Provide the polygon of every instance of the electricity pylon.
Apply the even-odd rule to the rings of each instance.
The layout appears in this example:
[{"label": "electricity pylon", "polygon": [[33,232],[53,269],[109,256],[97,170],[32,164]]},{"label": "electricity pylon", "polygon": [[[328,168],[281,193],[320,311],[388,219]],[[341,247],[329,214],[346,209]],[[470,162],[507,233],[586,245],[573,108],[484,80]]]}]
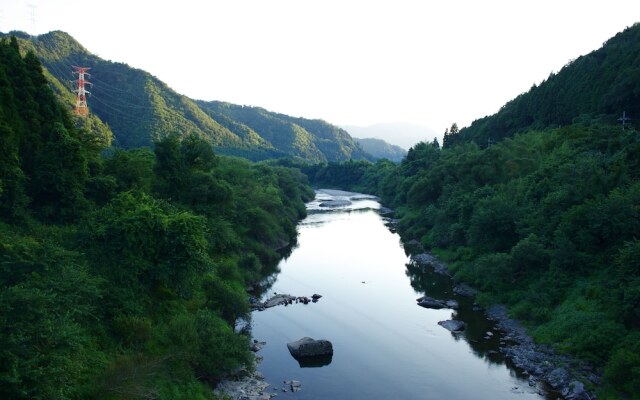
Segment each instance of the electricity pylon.
[{"label": "electricity pylon", "polygon": [[91,93],[85,89],[85,85],[87,84],[91,85],[91,82],[88,82],[85,78],[86,76],[90,77],[89,73],[85,72],[92,68],[84,67],[80,67],[74,66],[75,71],[72,73],[78,74],[78,78],[76,81],[79,87],[73,91],[77,93],[77,98],[75,110],[75,114],[82,117],[86,117],[88,114],[88,108],[86,100],[86,95]]}]

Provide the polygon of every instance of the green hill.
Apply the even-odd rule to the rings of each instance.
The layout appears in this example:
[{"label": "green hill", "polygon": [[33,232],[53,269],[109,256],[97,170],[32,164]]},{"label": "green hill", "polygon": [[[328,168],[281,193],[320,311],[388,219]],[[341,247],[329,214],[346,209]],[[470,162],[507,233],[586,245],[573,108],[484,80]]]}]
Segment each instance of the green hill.
[{"label": "green hill", "polygon": [[472,141],[485,146],[489,139],[494,143],[516,133],[534,129],[563,126],[585,118],[597,118],[611,123],[621,117],[624,112],[636,120],[640,118],[640,22],[607,40],[601,48],[570,62],[557,73],[552,73],[545,81],[507,103],[496,114],[476,120],[468,127],[460,130],[460,134],[444,145],[449,145],[457,141]]},{"label": "green hill", "polygon": [[91,113],[96,115],[110,127],[114,134],[115,144],[122,148],[132,148],[152,145],[154,141],[164,137],[173,132],[194,133],[206,139],[215,146],[234,147],[268,147],[268,145],[256,135],[238,136],[204,114],[190,99],[175,92],[162,82],[145,71],[133,68],[125,64],[106,61],[91,53],[73,38],[64,32],[56,31],[34,37],[17,35],[21,39],[21,46],[34,51],[52,77],[58,81],[52,81],[64,99],[69,98],[73,89],[72,76],[73,65],[90,66],[92,86],[87,88],[92,92],[89,100]]},{"label": "green hill", "polygon": [[242,107],[224,103],[195,101],[174,91],[163,82],[145,71],[133,68],[125,64],[103,60],[86,49],[72,37],[64,32],[56,31],[34,37],[14,31],[23,49],[33,50],[46,69],[45,73],[61,100],[71,108],[75,102],[73,92],[73,65],[87,66],[91,68],[89,104],[92,124],[113,135],[115,146],[126,149],[152,146],[154,142],[173,133],[184,135],[192,133],[207,140],[222,154],[235,155],[255,160],[290,156],[308,162],[342,161],[353,158],[362,159],[368,157],[346,132],[323,121],[309,120],[269,112],[263,109]]},{"label": "green hill", "polygon": [[277,149],[285,153],[314,162],[337,161],[345,161],[351,159],[366,159],[371,157],[364,152],[347,132],[322,120],[314,120],[292,117],[282,114],[271,112],[259,107],[242,106],[216,101],[197,101],[198,105],[212,117],[220,120],[226,118],[241,124],[240,126],[257,132]]},{"label": "green hill", "polygon": [[369,138],[365,138],[359,139],[355,139],[366,152],[370,154],[376,159],[381,159],[385,158],[395,162],[399,162],[407,155],[407,151],[398,146],[392,145],[381,139]]}]

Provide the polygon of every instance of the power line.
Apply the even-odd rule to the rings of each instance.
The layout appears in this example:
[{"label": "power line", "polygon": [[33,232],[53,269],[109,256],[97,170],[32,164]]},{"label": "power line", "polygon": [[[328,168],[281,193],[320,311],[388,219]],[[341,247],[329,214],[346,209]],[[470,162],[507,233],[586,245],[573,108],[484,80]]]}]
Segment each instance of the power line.
[{"label": "power line", "polygon": [[[113,85],[98,79],[92,76],[87,72],[90,68],[86,67],[78,67],[69,63],[69,61],[74,62],[79,60],[73,60],[69,53],[64,59],[57,63],[52,61],[45,65],[65,86],[69,83],[76,83],[76,89],[68,88],[77,94],[75,108],[75,115],[84,116],[88,115],[87,95],[91,96],[91,101],[96,103],[109,110],[115,119],[123,119],[129,122],[135,122],[139,123],[141,121],[134,115],[145,110],[153,110],[154,107],[141,104],[135,104],[136,100],[133,96],[132,91],[118,88]],[[56,52],[56,44],[51,36],[47,34],[39,36],[40,45],[51,52]],[[65,78],[68,73],[63,70],[69,67],[74,69],[73,74],[78,74],[78,79],[74,80],[69,80]],[[128,94],[132,101],[126,101],[123,97],[124,92]],[[83,85],[91,85],[92,89],[90,93]],[[87,81],[87,77],[91,77],[91,82]],[[86,61],[81,63],[79,62],[75,65],[80,65]],[[37,45],[35,39],[33,45]]]},{"label": "power line", "polygon": [[116,118],[125,119],[131,122],[139,123],[140,119],[131,115],[131,114],[115,107],[94,94],[92,96],[92,101],[96,102],[109,109],[113,111],[113,112],[116,116]]},{"label": "power line", "polygon": [[[125,101],[123,100],[121,95],[117,95],[111,94],[107,91],[105,87],[98,85],[94,84],[93,89],[92,96],[99,94],[107,97],[102,100],[109,101],[115,103],[119,106],[131,109],[138,110],[151,110],[155,108],[148,106]],[[132,93],[124,92],[130,95]]]},{"label": "power line", "polygon": [[105,89],[103,86],[103,90],[107,90],[114,92],[128,93],[132,92],[129,90],[121,89],[116,87],[110,86],[112,85],[108,83],[100,80],[96,78],[93,78],[94,82],[101,83],[107,87],[109,88],[107,89]]}]

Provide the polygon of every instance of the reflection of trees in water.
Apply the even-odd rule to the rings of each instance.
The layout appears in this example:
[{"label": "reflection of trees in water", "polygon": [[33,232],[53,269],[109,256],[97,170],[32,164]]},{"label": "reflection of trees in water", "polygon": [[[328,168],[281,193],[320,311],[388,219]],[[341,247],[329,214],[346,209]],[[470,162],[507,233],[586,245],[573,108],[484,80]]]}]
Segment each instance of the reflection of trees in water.
[{"label": "reflection of trees in water", "polygon": [[432,267],[427,265],[423,265],[414,262],[406,264],[406,274],[409,278],[412,286],[417,292],[422,292],[431,297],[442,300],[454,299],[453,286],[451,279],[447,276],[435,273]]},{"label": "reflection of trees in water", "polygon": [[[460,333],[451,333],[456,341],[463,340],[468,341],[473,354],[491,364],[500,365],[505,364],[505,357],[499,350],[502,338],[502,332],[494,331],[495,323],[487,319],[485,313],[474,304],[474,298],[458,295],[453,290],[453,280],[449,277],[435,272],[431,266],[412,262],[406,265],[406,273],[414,290],[438,300],[457,300],[460,308],[452,313],[452,319],[464,321],[467,327]],[[488,336],[486,332],[492,332],[493,336]],[[513,364],[507,363],[510,368],[514,368]]]}]

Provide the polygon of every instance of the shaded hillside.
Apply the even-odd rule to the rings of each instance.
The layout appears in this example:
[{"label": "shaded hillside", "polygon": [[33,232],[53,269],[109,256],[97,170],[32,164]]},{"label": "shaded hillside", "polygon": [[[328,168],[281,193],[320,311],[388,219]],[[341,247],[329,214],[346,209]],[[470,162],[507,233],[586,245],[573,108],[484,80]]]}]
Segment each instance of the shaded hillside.
[{"label": "shaded hillside", "polygon": [[350,135],[344,130],[321,120],[314,120],[293,117],[268,111],[262,108],[236,105],[224,102],[214,101],[197,101],[198,105],[214,118],[220,120],[226,118],[232,121],[236,121],[258,133],[276,148],[289,154],[308,160],[316,162],[335,161],[345,161],[351,159],[364,159],[371,158],[358,145]]},{"label": "shaded hillside", "polygon": [[459,141],[472,141],[485,146],[489,138],[494,142],[526,130],[563,126],[587,116],[612,123],[622,116],[624,110],[636,123],[640,116],[640,24],[637,23],[609,40],[599,49],[570,62],[556,74],[552,73],[541,85],[535,85],[527,92],[506,103],[497,114],[476,120],[468,127],[460,130],[460,134],[446,145]]},{"label": "shaded hillside", "polygon": [[366,152],[370,154],[376,159],[381,159],[385,158],[395,162],[399,162],[407,155],[407,151],[398,146],[392,145],[381,139],[365,138],[359,139],[355,139]]}]

